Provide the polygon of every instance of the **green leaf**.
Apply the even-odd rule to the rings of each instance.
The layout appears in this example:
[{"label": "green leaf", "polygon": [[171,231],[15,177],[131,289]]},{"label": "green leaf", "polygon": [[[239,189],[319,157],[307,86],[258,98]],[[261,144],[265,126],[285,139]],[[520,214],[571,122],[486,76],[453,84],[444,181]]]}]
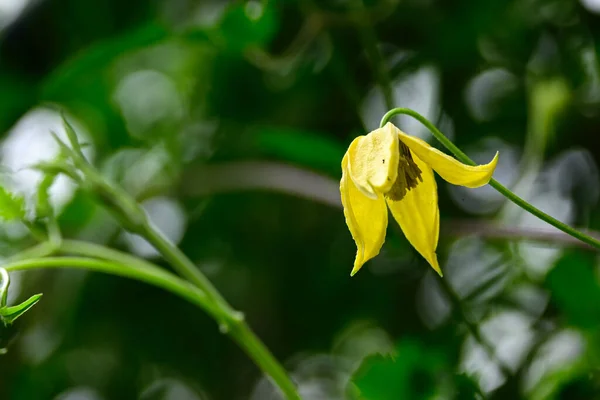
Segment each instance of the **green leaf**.
[{"label": "green leaf", "polygon": [[0,187],[0,218],[7,220],[15,220],[24,219],[26,215],[25,208],[25,203],[23,198],[7,191],[4,187]]},{"label": "green leaf", "polygon": [[79,155],[83,157],[83,155],[79,141],[79,139],[72,125],[69,123],[64,114],[60,115],[62,116],[63,125],[69,141],[74,151]]},{"label": "green leaf", "polygon": [[41,298],[42,293],[34,295],[24,302],[18,305],[10,307],[6,307],[0,308],[0,317],[5,325],[10,325],[18,318],[31,309]]}]

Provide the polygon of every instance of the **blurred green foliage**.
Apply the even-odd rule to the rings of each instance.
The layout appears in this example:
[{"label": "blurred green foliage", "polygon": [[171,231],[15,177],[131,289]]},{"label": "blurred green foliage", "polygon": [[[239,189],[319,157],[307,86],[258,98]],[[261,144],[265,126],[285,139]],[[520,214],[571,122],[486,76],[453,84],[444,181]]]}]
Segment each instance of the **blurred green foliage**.
[{"label": "blurred green foliage", "polygon": [[[143,202],[155,223],[165,231],[248,319],[251,326],[293,375],[305,399],[473,399],[595,399],[600,391],[597,367],[600,356],[598,254],[571,242],[554,230],[507,204],[489,188],[472,191],[439,184],[442,233],[438,253],[447,284],[442,284],[392,225],[383,252],[350,280],[355,248],[336,200],[341,158],[351,139],[376,127],[385,110],[381,86],[388,86],[397,106],[415,108],[433,121],[476,161],[499,149],[501,157],[496,177],[536,205],[565,222],[600,231],[598,126],[600,122],[599,7],[594,0],[312,1],[102,1],[56,0],[28,1],[0,0],[0,116],[2,179],[0,214],[8,220],[22,212],[35,213],[37,178],[26,167],[56,155],[49,132],[61,121],[57,109],[66,110],[95,165]],[[15,273],[11,305],[44,291],[44,299],[9,329],[0,326],[0,347],[9,349],[0,359],[0,399],[278,399],[251,361],[224,335],[210,318],[170,294],[120,278],[70,271]],[[128,234],[88,194],[57,178],[48,194],[65,235],[120,248],[162,262],[143,242]],[[7,221],[0,224],[0,249],[4,258],[35,243],[18,223]],[[419,127],[399,118],[398,125],[408,133],[420,135]],[[262,161],[258,176],[236,162]],[[376,73],[378,54],[388,80]],[[8,189],[23,195],[24,205],[9,196]],[[353,329],[368,320],[368,329]]]},{"label": "blurred green foliage", "polygon": [[372,356],[366,359],[353,380],[360,392],[360,396],[365,398],[382,399],[434,398],[440,383],[435,378],[445,364],[441,355],[431,350],[424,349],[418,341],[406,340],[399,345],[395,356]]}]

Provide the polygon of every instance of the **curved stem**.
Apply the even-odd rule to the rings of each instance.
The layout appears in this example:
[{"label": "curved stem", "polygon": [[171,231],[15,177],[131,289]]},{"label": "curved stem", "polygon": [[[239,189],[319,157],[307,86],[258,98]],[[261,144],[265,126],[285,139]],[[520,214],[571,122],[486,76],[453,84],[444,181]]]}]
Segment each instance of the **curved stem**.
[{"label": "curved stem", "polygon": [[74,240],[63,240],[59,249],[61,253],[71,255],[88,257],[111,261],[120,264],[142,269],[151,269],[153,268],[160,269],[160,267],[148,261],[108,247],[84,241]]},{"label": "curved stem", "polygon": [[[292,382],[283,368],[242,318],[231,319],[231,315],[240,315],[240,312],[233,311],[228,314],[224,315],[221,307],[217,307],[216,311],[220,314],[214,317],[219,321],[226,319],[230,321],[225,331],[236,341],[261,369],[265,373],[270,377],[289,399],[300,399]],[[159,270],[165,272],[154,264],[123,252],[92,243],[74,240],[63,240],[59,251],[71,254],[108,260],[142,270]],[[192,286],[184,280],[169,274],[174,278]],[[204,292],[193,284],[195,291]],[[210,303],[214,304],[214,299],[211,299]]]},{"label": "curved stem", "polygon": [[[203,306],[217,321],[222,332],[230,334],[262,370],[266,373],[285,395],[289,399],[300,399],[295,386],[283,368],[266,347],[251,330],[244,320],[243,314],[232,308],[208,279],[189,258],[156,227],[152,224],[141,205],[123,189],[107,180],[88,162],[80,151],[75,132],[68,122],[63,121],[74,151],[56,137],[56,140],[83,175],[81,185],[99,197],[117,217],[125,229],[141,236],[150,242],[177,273],[187,280],[186,285],[193,285],[202,295]],[[67,252],[111,260],[119,264],[130,265],[130,270],[139,272],[146,271],[156,271],[157,267],[152,264],[112,250],[95,247],[89,244],[76,243],[61,240],[56,246]],[[67,171],[75,179],[79,179],[79,174]],[[163,278],[172,274],[160,271]]]},{"label": "curved stem", "polygon": [[75,152],[73,159],[77,166],[84,174],[87,184],[93,193],[104,199],[110,210],[116,213],[120,221],[126,229],[143,237],[151,243],[161,254],[165,259],[179,274],[204,291],[222,310],[219,322],[222,326],[228,326],[232,319],[238,319],[240,313],[235,311],[226,301],[203,273],[187,258],[183,252],[160,232],[148,219],[145,212],[132,196],[120,187],[104,179],[104,177],[80,155]]},{"label": "curved stem", "polygon": [[[232,320],[231,315],[240,316],[240,312],[232,311],[228,314],[223,314],[222,307],[217,307],[216,311],[220,314],[214,317],[219,321],[226,319],[230,321],[224,333],[228,333],[244,350],[267,375],[274,381],[289,399],[300,399],[292,382],[283,368],[242,318],[236,318]],[[149,262],[123,252],[88,242],[73,240],[63,240],[60,251],[70,254],[104,259],[144,270],[163,270]],[[169,274],[175,278],[189,285],[186,281]],[[193,285],[196,291],[205,292]],[[211,303],[214,304],[214,299],[210,299]]]},{"label": "curved stem", "polygon": [[[212,300],[198,287],[150,263],[111,249],[89,243],[74,241],[65,241],[60,250],[67,252],[85,254],[112,259],[112,261],[85,257],[55,257],[33,258],[9,262],[2,267],[8,271],[63,268],[80,269],[99,272],[125,277],[147,283],[173,293],[206,311],[219,321],[221,317],[221,311]],[[288,399],[296,400],[300,399],[295,387],[285,371],[245,322],[240,321],[227,332],[257,364],[264,372],[268,374]],[[133,264],[122,264],[121,261],[132,261],[132,259],[138,260]]]},{"label": "curved stem", "polygon": [[115,262],[84,257],[46,257],[42,258],[32,258],[10,262],[2,267],[9,272],[14,271],[34,269],[62,268],[81,269],[100,272],[129,278],[150,284],[159,287],[176,294],[181,297],[199,306],[208,312],[213,315],[217,313],[213,304],[208,299],[205,293],[196,287],[177,277],[157,267],[143,268],[144,269],[123,265]]},{"label": "curved stem", "polygon": [[[155,247],[169,264],[183,276],[206,292],[209,297],[222,308],[224,313],[231,315],[241,314],[232,308],[208,279],[189,258],[159,230],[153,226],[151,222],[147,221],[141,228],[139,233]],[[222,320],[221,323],[228,324],[229,320]]]},{"label": "curved stem", "polygon": [[[489,183],[490,185],[508,199],[526,211],[575,238],[600,250],[600,241],[577,230],[547,214],[532,205],[514,193],[496,180],[492,178]],[[404,108],[394,108],[386,113],[382,119],[380,125],[382,127],[394,116],[400,114],[408,115],[416,119],[429,129],[438,141],[452,153],[462,162],[469,165],[476,165],[474,161],[472,160],[446,137],[438,128],[420,114],[415,111]]]}]

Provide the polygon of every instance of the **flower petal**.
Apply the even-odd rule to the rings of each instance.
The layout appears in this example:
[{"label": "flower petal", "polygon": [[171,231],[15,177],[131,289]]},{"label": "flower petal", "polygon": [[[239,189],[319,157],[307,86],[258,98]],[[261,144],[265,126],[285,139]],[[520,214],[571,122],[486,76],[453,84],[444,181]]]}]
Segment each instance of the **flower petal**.
[{"label": "flower petal", "polygon": [[379,254],[379,252],[384,242],[387,225],[387,211],[385,202],[383,196],[379,195],[374,200],[366,196],[360,191],[349,176],[349,159],[356,150],[357,138],[350,146],[348,151],[342,161],[342,168],[343,172],[340,187],[341,196],[346,222],[348,227],[357,246],[357,253],[351,275],[355,275],[365,262]]},{"label": "flower petal", "polygon": [[473,166],[463,164],[454,158],[432,147],[427,143],[420,139],[406,134],[396,128],[401,141],[415,154],[423,161],[428,164],[445,180],[452,184],[473,188],[479,187],[488,183],[492,176],[498,161],[498,152],[491,162],[485,165]]},{"label": "flower petal", "polygon": [[389,191],[396,179],[398,172],[399,150],[399,142],[397,133],[393,126],[385,126],[385,127],[377,129],[364,136],[358,137],[353,143],[356,147],[349,157],[349,169],[351,178],[360,190],[368,196],[374,199],[379,194]]},{"label": "flower petal", "polygon": [[385,198],[394,218],[398,223],[407,239],[413,246],[429,263],[440,276],[443,276],[437,260],[436,251],[439,234],[439,216],[437,186],[431,167],[421,160],[417,155],[413,154],[413,159],[421,170],[422,181],[413,189],[409,191],[400,201],[395,201]]}]

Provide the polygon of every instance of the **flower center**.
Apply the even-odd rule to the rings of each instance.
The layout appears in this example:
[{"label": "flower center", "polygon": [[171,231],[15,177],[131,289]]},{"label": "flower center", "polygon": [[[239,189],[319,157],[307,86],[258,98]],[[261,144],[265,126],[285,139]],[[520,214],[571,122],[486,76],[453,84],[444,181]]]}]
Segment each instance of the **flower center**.
[{"label": "flower center", "polygon": [[399,151],[400,155],[399,157],[397,178],[389,191],[385,194],[391,201],[399,201],[403,199],[409,190],[413,189],[418,185],[419,181],[422,182],[421,171],[413,159],[409,148],[401,141],[399,141]]}]

